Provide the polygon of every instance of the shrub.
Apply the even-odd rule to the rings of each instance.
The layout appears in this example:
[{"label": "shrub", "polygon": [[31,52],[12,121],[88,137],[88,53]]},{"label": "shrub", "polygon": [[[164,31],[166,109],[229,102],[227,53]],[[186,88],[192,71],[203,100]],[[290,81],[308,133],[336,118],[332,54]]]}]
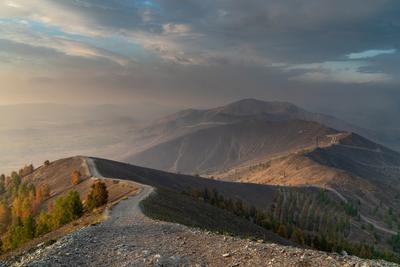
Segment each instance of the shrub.
[{"label": "shrub", "polygon": [[108,193],[107,188],[105,183],[100,181],[96,181],[98,182],[93,183],[91,187],[91,190],[87,198],[86,206],[90,211],[107,203],[108,199]]},{"label": "shrub", "polygon": [[81,181],[81,173],[79,171],[75,170],[74,170],[71,175],[71,181],[73,185],[78,185]]},{"label": "shrub", "polygon": [[47,159],[44,163],[44,167],[45,165],[46,167],[50,165],[50,161],[48,160]]}]

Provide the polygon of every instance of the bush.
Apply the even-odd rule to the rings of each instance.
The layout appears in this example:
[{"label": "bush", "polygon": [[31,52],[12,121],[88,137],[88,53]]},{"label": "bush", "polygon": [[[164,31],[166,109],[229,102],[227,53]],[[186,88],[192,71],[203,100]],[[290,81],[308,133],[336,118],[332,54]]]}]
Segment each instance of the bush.
[{"label": "bush", "polygon": [[100,181],[96,181],[98,182],[93,183],[91,187],[91,190],[87,198],[87,202],[86,203],[87,209],[91,211],[92,210],[103,205],[107,203],[108,199],[108,193],[107,188],[105,183]]}]

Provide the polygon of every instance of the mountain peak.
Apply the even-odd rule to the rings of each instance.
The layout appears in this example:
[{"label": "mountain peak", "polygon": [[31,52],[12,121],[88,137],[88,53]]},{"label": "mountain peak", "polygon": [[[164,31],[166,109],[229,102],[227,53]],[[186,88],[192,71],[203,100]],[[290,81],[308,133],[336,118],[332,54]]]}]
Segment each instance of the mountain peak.
[{"label": "mountain peak", "polygon": [[246,116],[250,115],[267,114],[296,113],[302,110],[293,104],[288,102],[270,101],[265,101],[252,98],[247,98],[229,104],[225,106],[216,109],[220,112],[226,113],[234,115],[242,115]]}]

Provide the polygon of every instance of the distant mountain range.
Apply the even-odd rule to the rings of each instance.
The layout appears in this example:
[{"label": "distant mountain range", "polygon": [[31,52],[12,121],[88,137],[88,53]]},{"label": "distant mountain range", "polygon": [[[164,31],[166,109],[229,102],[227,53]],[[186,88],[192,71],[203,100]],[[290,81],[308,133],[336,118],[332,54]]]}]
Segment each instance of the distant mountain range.
[{"label": "distant mountain range", "polygon": [[268,102],[251,99],[246,99],[225,106],[207,110],[186,110],[164,118],[139,130],[135,137],[136,142],[141,144],[139,149],[123,160],[138,165],[172,172],[207,175],[216,179],[240,182],[290,186],[322,187],[331,191],[347,202],[356,205],[362,214],[361,220],[371,224],[387,233],[396,233],[397,213],[393,218],[392,211],[400,208],[400,154],[367,138],[374,138],[371,132],[327,115],[312,113],[285,102]]},{"label": "distant mountain range", "polygon": [[131,153],[126,154],[123,160],[128,162],[150,167],[171,171],[191,173],[207,173],[229,168],[236,165],[240,165],[250,161],[264,159],[312,146],[316,143],[317,138],[340,131],[355,132],[373,138],[374,134],[370,131],[361,128],[327,115],[309,112],[290,103],[284,102],[269,102],[252,99],[245,99],[225,106],[207,110],[185,110],[163,118],[139,130],[132,139],[130,145]]}]

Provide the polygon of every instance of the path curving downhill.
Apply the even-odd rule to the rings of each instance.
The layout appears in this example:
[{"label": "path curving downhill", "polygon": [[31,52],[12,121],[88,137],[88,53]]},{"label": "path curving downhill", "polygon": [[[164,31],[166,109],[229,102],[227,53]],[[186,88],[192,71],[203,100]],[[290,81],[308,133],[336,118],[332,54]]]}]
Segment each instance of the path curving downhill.
[{"label": "path curving downhill", "polygon": [[[144,215],[139,203],[155,191],[152,187],[140,184],[136,184],[141,188],[139,193],[122,201],[109,212],[105,221],[97,225],[83,228],[76,232],[63,237],[52,245],[23,256],[21,261],[13,264],[13,266],[49,266],[54,267],[63,266],[105,266],[109,267],[140,266],[189,266],[283,266],[287,267],[294,266],[398,266],[398,265],[382,261],[365,260],[348,256],[344,257],[340,255],[273,244],[260,243],[248,240],[216,234],[191,228],[177,224],[152,220]],[[95,159],[87,158],[86,162],[91,173],[94,177],[103,178],[96,168]]]}]

